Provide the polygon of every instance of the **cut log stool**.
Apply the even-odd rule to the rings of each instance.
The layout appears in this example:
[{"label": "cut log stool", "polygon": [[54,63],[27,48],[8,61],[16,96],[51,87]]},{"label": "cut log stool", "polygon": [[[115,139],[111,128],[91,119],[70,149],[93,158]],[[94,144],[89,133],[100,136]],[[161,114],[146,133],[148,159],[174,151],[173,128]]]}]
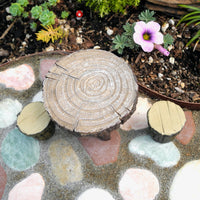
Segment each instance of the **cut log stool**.
[{"label": "cut log stool", "polygon": [[82,50],[71,54],[62,58],[51,68],[44,81],[43,86],[44,105],[53,120],[57,122],[57,124],[66,129],[70,130],[73,134],[82,136],[89,135],[97,136],[105,140],[108,140],[110,131],[117,128],[131,116],[135,109],[137,100],[138,86],[134,75],[131,69],[125,61],[110,52],[90,49],[91,50]]},{"label": "cut log stool", "polygon": [[49,115],[45,109],[43,103],[41,102],[33,102],[27,105],[26,105],[18,116],[17,121],[17,125],[21,132],[28,136],[31,136],[36,138],[40,140],[44,140],[50,138],[54,133],[55,129],[55,125],[52,120],[51,120]]},{"label": "cut log stool", "polygon": [[163,143],[169,142],[173,140],[176,135],[181,131],[185,124],[186,120],[184,112],[180,106],[175,104],[175,103],[168,101],[159,101],[155,103],[154,103],[150,109],[149,110],[147,115],[148,119],[148,122],[151,129],[151,134],[153,139],[158,142]]}]

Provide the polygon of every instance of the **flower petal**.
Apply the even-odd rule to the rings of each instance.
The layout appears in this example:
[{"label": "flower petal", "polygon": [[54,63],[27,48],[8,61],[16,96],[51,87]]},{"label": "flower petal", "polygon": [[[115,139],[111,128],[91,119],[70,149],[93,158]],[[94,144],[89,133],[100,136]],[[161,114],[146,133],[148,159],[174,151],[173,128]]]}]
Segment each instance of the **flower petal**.
[{"label": "flower petal", "polygon": [[142,44],[141,45],[141,46],[143,50],[143,51],[147,52],[151,52],[154,48],[154,44],[151,42],[147,41]]},{"label": "flower petal", "polygon": [[134,27],[135,32],[143,34],[145,31],[146,33],[147,28],[146,24],[147,25],[145,22],[141,21],[137,22],[136,21],[136,25]]},{"label": "flower petal", "polygon": [[156,44],[162,44],[164,42],[163,35],[162,33],[158,32],[157,32],[151,35],[151,42],[155,43]]},{"label": "flower petal", "polygon": [[154,33],[159,31],[160,30],[160,26],[157,22],[151,21],[147,23],[146,26],[147,30],[151,33]]},{"label": "flower petal", "polygon": [[141,33],[135,32],[133,35],[133,39],[136,44],[140,45],[144,42],[143,35]]}]

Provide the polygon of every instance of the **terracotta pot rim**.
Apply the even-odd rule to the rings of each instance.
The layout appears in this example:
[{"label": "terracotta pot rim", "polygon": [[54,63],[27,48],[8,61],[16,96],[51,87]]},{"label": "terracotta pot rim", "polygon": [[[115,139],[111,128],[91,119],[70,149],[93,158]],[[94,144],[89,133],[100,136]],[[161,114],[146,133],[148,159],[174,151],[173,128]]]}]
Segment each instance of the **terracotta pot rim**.
[{"label": "terracotta pot rim", "polygon": [[143,85],[139,83],[138,84],[140,93],[141,92],[143,92],[147,94],[148,96],[161,99],[163,100],[167,100],[171,101],[184,108],[186,108],[192,110],[200,110],[200,103],[196,103],[188,102],[183,101],[174,99],[165,95],[163,95],[151,89],[150,89]]},{"label": "terracotta pot rim", "polygon": [[[139,90],[139,91],[144,93],[148,95],[149,97],[156,98],[164,100],[168,100],[173,102],[181,106],[182,107],[192,110],[200,110],[200,103],[184,102],[186,101],[177,100],[170,97],[168,97],[157,92],[151,89],[150,89],[143,85],[139,83],[138,82]],[[11,63],[13,63],[22,59],[30,57],[35,56],[51,55],[57,55],[55,54],[64,55],[70,55],[68,54],[75,52],[73,51],[65,51],[58,50],[54,51],[44,52],[39,52],[31,54],[26,55],[21,57],[18,57],[17,59],[10,61],[7,62],[1,65],[0,64],[0,69],[5,66]]]}]

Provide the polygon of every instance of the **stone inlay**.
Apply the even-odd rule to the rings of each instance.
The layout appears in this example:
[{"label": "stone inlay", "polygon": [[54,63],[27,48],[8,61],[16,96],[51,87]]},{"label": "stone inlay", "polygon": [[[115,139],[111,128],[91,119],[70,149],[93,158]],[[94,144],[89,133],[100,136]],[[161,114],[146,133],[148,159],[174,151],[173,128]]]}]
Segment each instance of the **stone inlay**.
[{"label": "stone inlay", "polygon": [[39,102],[37,101],[43,102],[43,93],[44,92],[40,91],[33,97],[32,102]]},{"label": "stone inlay", "polygon": [[126,122],[122,125],[120,127],[122,130],[129,131],[133,129],[135,130],[144,129],[148,127],[147,112],[151,106],[152,105],[148,100],[147,98],[139,97],[138,100],[137,107],[136,105],[136,110],[127,122]]},{"label": "stone inlay", "polygon": [[35,139],[31,137],[26,136],[23,134],[16,128],[16,129],[11,130],[5,138],[2,143],[1,150],[1,154],[4,162],[11,168],[18,171],[22,171],[28,169],[33,166],[38,162],[40,154],[40,149],[39,142]]},{"label": "stone inlay", "polygon": [[5,171],[1,165],[0,166],[0,198],[1,200],[4,192],[4,191],[7,181],[7,176]]},{"label": "stone inlay", "polygon": [[33,173],[28,177],[23,180],[14,186],[10,192],[8,198],[8,200],[41,200],[42,198],[43,191],[45,186],[45,183],[42,176],[38,173]]},{"label": "stone inlay", "polygon": [[114,200],[114,199],[108,191],[98,188],[91,188],[89,189],[84,192],[79,196],[78,200]]},{"label": "stone inlay", "polygon": [[175,165],[179,162],[180,158],[180,153],[176,146],[175,146],[173,142],[171,142],[163,144],[156,142],[148,135],[143,135],[135,138],[129,143],[129,151],[134,154],[139,154],[140,156],[144,156],[150,158],[155,161],[156,164],[162,167],[171,167]]},{"label": "stone inlay", "polygon": [[49,155],[50,157],[52,170],[58,182],[62,185],[67,185],[65,184],[81,181],[83,177],[81,166],[81,164],[77,155],[70,144],[66,141],[62,139],[57,139],[59,140],[54,141],[50,144],[49,151]]},{"label": "stone inlay", "polygon": [[0,128],[6,128],[11,125],[15,122],[17,118],[17,114],[22,110],[22,104],[17,100],[15,100],[7,98],[1,101],[0,102]]},{"label": "stone inlay", "polygon": [[190,162],[185,164],[177,173],[172,183],[170,190],[170,200],[199,200],[200,198],[200,160],[196,160],[194,161],[190,161]]},{"label": "stone inlay", "polygon": [[122,196],[124,200],[154,200],[154,199],[159,192],[159,184],[158,180],[153,173],[148,170],[135,168],[129,168],[124,174],[119,183],[119,191]]},{"label": "stone inlay", "polygon": [[118,157],[118,155],[120,144],[121,138],[119,132],[115,130],[111,132],[111,139],[107,141],[102,141],[101,139],[94,137],[90,136],[84,137],[80,137],[79,140],[87,152],[89,154],[95,165],[102,165],[112,163],[116,161]]},{"label": "stone inlay", "polygon": [[182,130],[176,137],[176,138],[181,144],[185,145],[189,144],[194,135],[194,134],[196,130],[195,124],[193,119],[192,112],[190,111],[185,111],[186,122],[185,125]]},{"label": "stone inlay", "polygon": [[40,73],[42,80],[44,80],[46,75],[51,67],[55,64],[56,60],[57,59],[42,59],[40,62]]},{"label": "stone inlay", "polygon": [[35,81],[35,77],[34,72],[31,66],[27,64],[23,64],[18,66],[17,67],[8,69],[4,71],[0,72],[0,85],[1,83],[3,84],[8,88],[14,88],[14,89],[19,91],[22,90],[26,90],[30,88],[34,82]]}]

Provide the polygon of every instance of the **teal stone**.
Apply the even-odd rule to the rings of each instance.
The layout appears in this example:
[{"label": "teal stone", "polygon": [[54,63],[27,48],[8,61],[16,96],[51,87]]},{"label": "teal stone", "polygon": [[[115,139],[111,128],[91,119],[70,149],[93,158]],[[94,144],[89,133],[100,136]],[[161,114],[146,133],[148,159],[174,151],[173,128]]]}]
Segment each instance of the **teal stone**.
[{"label": "teal stone", "polygon": [[26,136],[22,133],[16,128],[12,130],[11,130],[5,138],[2,143],[1,149],[1,153],[3,160],[6,164],[8,166],[12,169],[18,171],[22,171],[28,169],[33,166],[38,162],[40,155],[40,149],[39,142],[35,139],[31,137]]},{"label": "teal stone", "polygon": [[162,167],[171,167],[175,165],[179,162],[180,158],[180,153],[178,149],[174,144],[175,143],[171,142],[163,144],[156,142],[148,135],[144,135],[134,138],[129,144],[129,151],[134,154],[138,154],[142,156],[147,157],[151,159],[158,165]]}]

